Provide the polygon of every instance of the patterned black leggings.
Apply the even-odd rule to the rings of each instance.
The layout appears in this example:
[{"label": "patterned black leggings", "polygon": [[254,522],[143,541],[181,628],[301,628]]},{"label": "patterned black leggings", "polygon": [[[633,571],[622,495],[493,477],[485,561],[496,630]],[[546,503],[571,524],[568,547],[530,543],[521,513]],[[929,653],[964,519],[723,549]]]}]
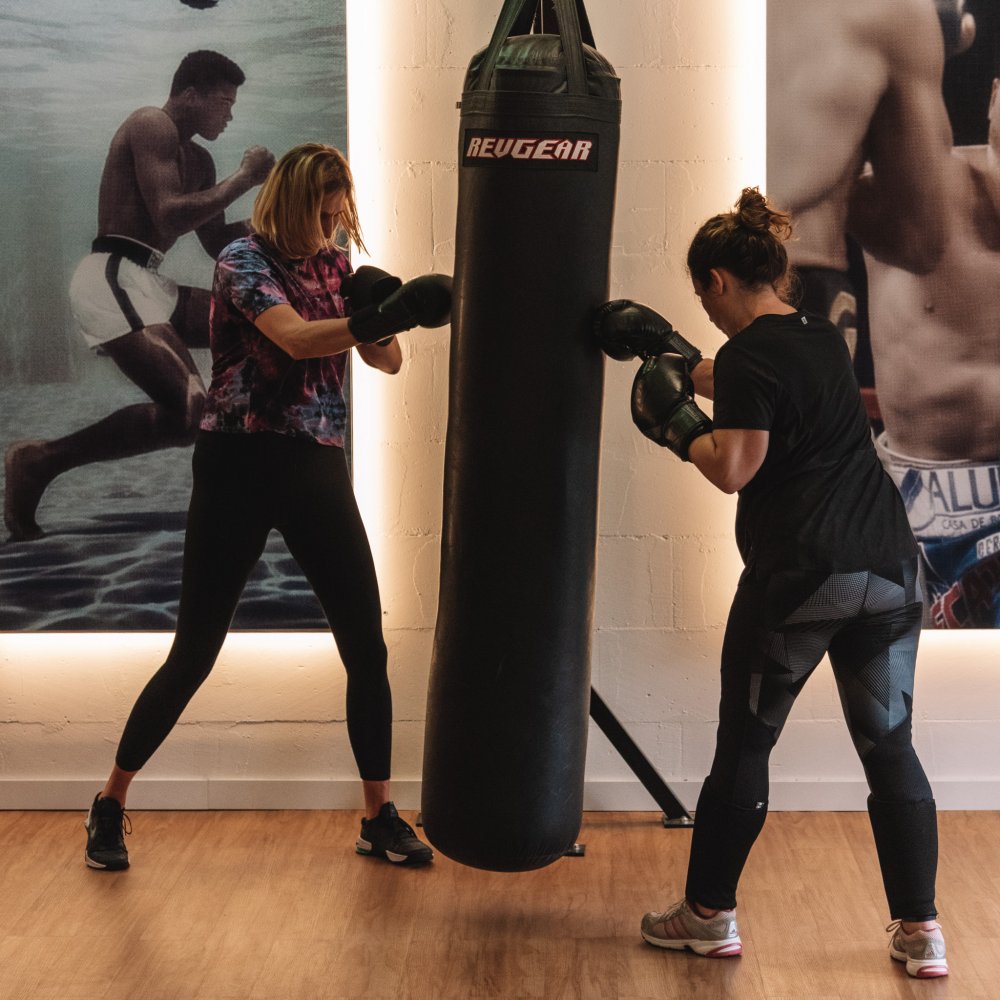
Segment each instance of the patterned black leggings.
[{"label": "patterned black leggings", "polygon": [[176,634],[167,660],[144,688],[131,712],[117,752],[116,762],[124,771],[139,771],[160,745],[214,665],[247,579],[263,550],[269,531],[276,527],[315,592],[327,618],[347,673],[347,723],[350,742],[363,780],[389,779],[392,713],[378,588],[367,536],[357,508],[342,449],[270,433],[200,433],[193,451],[194,483],[186,533],[181,595]]},{"label": "patterned black leggings", "polygon": [[845,717],[870,787],[869,812],[891,917],[912,920],[933,919],[937,854],[936,810],[928,782],[911,743],[912,693],[921,615],[915,560],[892,571],[834,574],[777,573],[764,584],[745,574],[733,602],[722,652],[720,721],[714,762],[697,805],[686,892],[689,899],[711,908],[735,907],[738,878],[766,816],[768,795],[768,759],[794,701],[822,657],[828,653],[835,674]]}]

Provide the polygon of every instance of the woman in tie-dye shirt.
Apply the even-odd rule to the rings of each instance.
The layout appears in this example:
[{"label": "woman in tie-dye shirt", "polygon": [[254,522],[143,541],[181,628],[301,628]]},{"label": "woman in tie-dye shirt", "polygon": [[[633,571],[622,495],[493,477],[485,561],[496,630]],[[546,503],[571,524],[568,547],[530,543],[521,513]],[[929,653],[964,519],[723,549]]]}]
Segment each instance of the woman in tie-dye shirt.
[{"label": "woman in tie-dye shirt", "polygon": [[354,349],[365,363],[390,375],[399,371],[403,357],[394,335],[374,343],[359,343],[348,328],[345,280],[352,271],[346,255],[331,241],[339,230],[363,248],[350,170],[342,154],[326,145],[306,144],[291,150],[276,164],[255,201],[251,234],[227,246],[218,259],[213,287],[211,321],[212,379],[193,459],[194,483],[188,520],[177,632],[168,658],[138,698],[123,733],[111,776],[88,814],[87,863],[93,867],[115,870],[129,866],[123,837],[125,794],[133,777],[163,741],[214,664],[243,588],[272,528],[279,530],[320,601],[347,672],[347,729],[363,785],[366,810],[355,850],[400,863],[428,862],[433,854],[396,812],[389,795],[391,703],[379,594],[369,545],[354,497],[343,450],[346,412],[343,390],[347,351]]}]

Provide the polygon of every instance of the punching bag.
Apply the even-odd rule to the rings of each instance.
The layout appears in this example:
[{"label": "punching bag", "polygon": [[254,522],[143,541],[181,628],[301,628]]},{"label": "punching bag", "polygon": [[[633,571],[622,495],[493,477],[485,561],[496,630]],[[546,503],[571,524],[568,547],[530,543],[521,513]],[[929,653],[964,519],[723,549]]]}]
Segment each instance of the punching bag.
[{"label": "punching bag", "polygon": [[422,793],[423,826],[435,849],[465,865],[497,871],[525,871],[549,864],[573,846],[581,824],[590,681],[590,654],[595,570],[600,432],[604,362],[592,331],[593,311],[606,300],[620,121],[619,82],[610,64],[596,52],[582,0],[548,0],[547,32],[539,31],[542,9],[532,0],[507,0],[489,46],[472,59],[461,101],[458,204],[439,607],[428,698]]}]

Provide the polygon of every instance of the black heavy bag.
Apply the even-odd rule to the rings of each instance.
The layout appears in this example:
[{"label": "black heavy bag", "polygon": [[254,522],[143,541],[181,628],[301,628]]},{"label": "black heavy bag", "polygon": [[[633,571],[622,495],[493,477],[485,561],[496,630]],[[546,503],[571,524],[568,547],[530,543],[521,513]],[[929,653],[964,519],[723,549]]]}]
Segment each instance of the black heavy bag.
[{"label": "black heavy bag", "polygon": [[440,597],[428,702],[422,800],[426,836],[441,853],[470,866],[503,872],[544,867],[572,847],[581,823],[588,714],[603,364],[592,330],[592,312],[606,300],[620,121],[619,83],[610,64],[595,51],[582,0],[554,0],[560,34],[527,31],[541,20],[530,0],[507,0],[489,47],[472,59],[461,104],[458,207]]}]

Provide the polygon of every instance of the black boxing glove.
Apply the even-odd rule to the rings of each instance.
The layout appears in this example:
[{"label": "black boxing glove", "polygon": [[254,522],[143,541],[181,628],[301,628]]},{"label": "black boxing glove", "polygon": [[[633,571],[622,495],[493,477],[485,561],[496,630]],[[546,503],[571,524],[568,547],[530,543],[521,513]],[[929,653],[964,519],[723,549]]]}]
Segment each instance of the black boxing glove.
[{"label": "black boxing glove", "polygon": [[663,447],[667,447],[684,461],[689,461],[689,446],[694,439],[712,431],[712,422],[695,403],[693,386],[685,358],[676,354],[664,354],[646,360],[636,374],[632,388],[631,405],[632,419],[643,435]]},{"label": "black boxing glove", "polygon": [[672,328],[669,322],[649,307],[629,300],[616,300],[605,303],[596,311],[594,322],[594,331],[603,351],[614,360],[628,360],[636,356],[647,358],[666,353],[681,355],[690,371],[702,360],[702,353]]},{"label": "black boxing glove", "polygon": [[400,278],[372,265],[363,265],[343,279],[341,286],[341,295],[350,301],[352,313],[371,305],[381,303],[393,292],[401,287],[402,283]]},{"label": "black boxing glove", "polygon": [[417,326],[433,328],[445,325],[450,321],[452,279],[448,275],[426,274],[406,282],[380,302],[368,305],[353,313],[348,320],[348,329],[359,343],[375,343]]}]

